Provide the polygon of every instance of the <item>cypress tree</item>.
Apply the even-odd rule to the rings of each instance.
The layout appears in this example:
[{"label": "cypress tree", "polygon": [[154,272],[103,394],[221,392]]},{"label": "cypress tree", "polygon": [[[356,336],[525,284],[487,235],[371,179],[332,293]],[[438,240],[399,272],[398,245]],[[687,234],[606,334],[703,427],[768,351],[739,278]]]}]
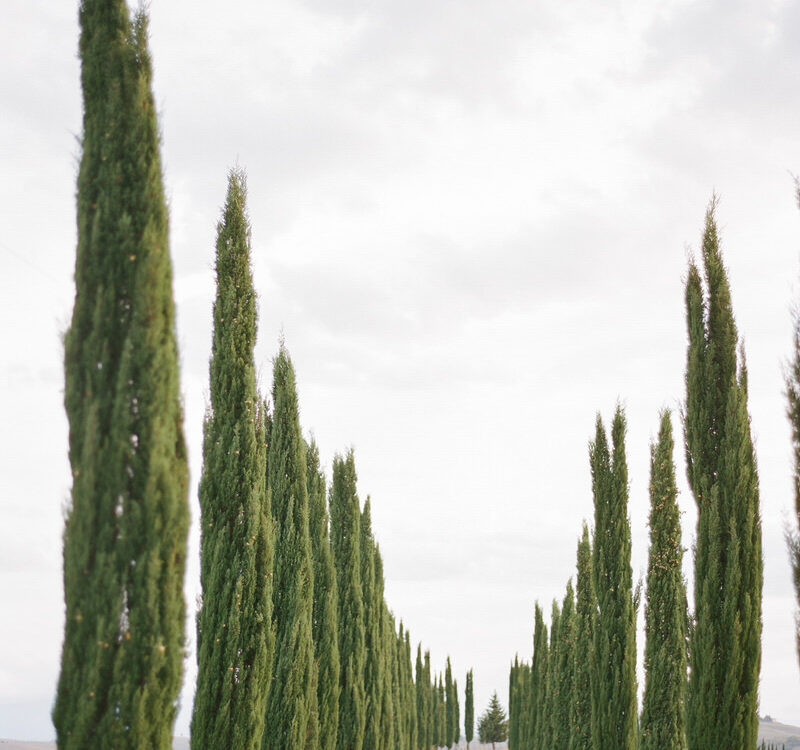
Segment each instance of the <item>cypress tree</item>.
[{"label": "cypress tree", "polygon": [[520,746],[519,741],[519,705],[520,693],[519,689],[520,669],[519,659],[517,654],[510,668],[509,681],[509,733],[508,744],[509,750],[519,750]]},{"label": "cypress tree", "polygon": [[421,643],[418,646],[415,668],[416,711],[418,732],[416,747],[420,750],[425,750],[426,746],[427,721],[426,708],[426,697],[425,674],[423,663]]},{"label": "cypress tree", "polygon": [[268,482],[276,531],[275,556],[275,581],[273,593],[273,618],[276,630],[276,642],[272,684],[269,691],[267,721],[263,738],[263,750],[313,750],[318,745],[317,672],[313,635],[313,602],[314,588],[309,527],[309,506],[307,490],[307,465],[304,440],[301,435],[294,369],[285,347],[282,343],[273,368],[273,415],[268,456]]},{"label": "cypress tree", "polygon": [[226,204],[217,229],[216,258],[217,293],[214,305],[214,330],[210,368],[210,408],[204,423],[203,468],[199,490],[201,513],[201,579],[202,605],[197,614],[198,673],[191,727],[192,748],[225,747],[234,750],[255,750],[261,745],[273,656],[272,607],[272,520],[266,488],[266,447],[263,419],[257,394],[253,353],[256,335],[256,300],[250,264],[250,230],[246,212],[245,174],[233,170],[229,176]]},{"label": "cypress tree", "polygon": [[532,737],[530,729],[531,721],[531,712],[529,708],[532,678],[530,664],[523,661],[519,665],[519,672],[517,682],[517,698],[515,698],[517,717],[516,723],[517,727],[516,731],[518,740],[518,750],[524,750],[532,746]]},{"label": "cypress tree", "polygon": [[453,687],[452,697],[453,703],[454,725],[453,739],[451,744],[458,744],[460,740],[460,712],[458,694],[458,688],[457,681],[453,680]]},{"label": "cypress tree", "polygon": [[594,636],[593,727],[595,750],[634,750],[637,741],[636,676],[635,614],[632,590],[630,523],[627,515],[628,485],[624,440],[625,436],[625,418],[618,405],[612,425],[612,453],[610,457],[604,428],[598,414],[595,440],[590,447],[595,513],[595,538],[593,568],[598,611]]},{"label": "cypress tree", "polygon": [[360,541],[360,508],[356,488],[357,479],[353,454],[351,450],[344,459],[338,455],[333,462],[333,475],[330,496],[331,528],[331,545],[337,577],[338,605],[338,630],[340,665],[340,679],[339,716],[337,736],[337,750],[361,750],[364,736],[366,698],[364,689],[365,627],[361,580]]},{"label": "cypress tree", "polygon": [[465,737],[468,749],[471,742],[474,736],[474,695],[473,672],[471,668],[466,675],[465,700],[465,708],[464,712],[465,724]]},{"label": "cypress tree", "polygon": [[554,747],[554,741],[559,697],[558,692],[558,670],[560,654],[559,648],[560,644],[560,609],[558,603],[555,599],[552,604],[550,636],[550,646],[548,652],[548,657],[545,693],[543,697],[544,708],[543,713],[543,735],[541,747],[545,748]]},{"label": "cypress tree", "polygon": [[391,661],[391,714],[392,738],[389,747],[395,750],[406,750],[408,742],[407,732],[408,728],[407,717],[407,706],[405,697],[404,674],[402,658],[404,654],[404,646],[401,621],[399,630],[395,630],[393,614],[385,607],[389,624],[387,630],[387,648]]},{"label": "cypress tree", "polygon": [[434,747],[435,741],[435,727],[436,717],[434,707],[434,698],[435,688],[432,677],[431,668],[430,652],[426,651],[424,657],[424,674],[423,681],[425,706],[424,713],[426,722],[425,731],[425,747],[430,748]]},{"label": "cypress tree", "polygon": [[[800,660],[800,308],[794,313],[793,338],[793,357],[786,374],[786,391],[788,403],[787,414],[789,418],[792,434],[793,472],[796,526],[787,532],[787,539],[796,597],[795,628],[797,653]],[[800,181],[796,180],[796,196],[800,207]]]},{"label": "cypress tree", "polygon": [[185,609],[183,588],[188,522],[188,474],[182,424],[168,232],[145,13],[141,10],[131,22],[125,0],[83,0],[79,10],[83,129],[77,191],[76,291],[71,323],[65,338],[65,404],[68,420],[72,492],[64,532],[63,565],[66,620],[53,718],[59,749],[144,748],[169,749],[182,675]]},{"label": "cypress tree", "polygon": [[743,352],[737,357],[738,336],[733,316],[727,275],[721,256],[715,218],[715,199],[706,212],[702,246],[705,287],[697,266],[691,262],[686,284],[688,344],[686,379],[687,392],[684,422],[688,481],[698,507],[695,564],[695,612],[690,634],[690,677],[687,706],[688,747],[692,750],[751,747],[756,743],[758,724],[757,708],[761,650],[761,603],[763,576],[758,481],[747,407],[747,374]]},{"label": "cypress tree", "polygon": [[318,447],[312,439],[307,451],[307,486],[309,501],[309,524],[314,580],[313,615],[313,634],[318,674],[317,693],[320,750],[335,750],[338,725],[340,663],[337,626],[338,601],[335,572],[329,534],[329,519],[326,504],[326,493],[325,478],[320,468]]},{"label": "cypress tree", "polygon": [[650,544],[645,613],[646,644],[645,651],[645,685],[641,726],[641,750],[685,750],[685,692],[687,677],[687,629],[686,594],[682,573],[682,559],[681,532],[673,458],[673,441],[670,414],[663,411],[657,445],[651,445],[650,502]]},{"label": "cypress tree", "polygon": [[365,645],[364,683],[366,700],[366,719],[363,746],[364,750],[379,750],[383,681],[381,650],[380,615],[376,593],[375,544],[371,526],[371,502],[368,496],[362,510],[360,529],[360,547],[362,598],[364,603]]},{"label": "cypress tree", "polygon": [[455,731],[455,718],[453,694],[453,687],[452,672],[449,655],[446,660],[445,681],[445,729],[444,738],[445,736],[444,746],[451,747],[454,741]]},{"label": "cypress tree", "polygon": [[582,533],[577,550],[577,581],[576,600],[573,698],[571,713],[571,733],[569,750],[592,750],[592,658],[594,623],[596,612],[596,604],[594,595],[592,565],[592,553],[587,524],[584,521]]},{"label": "cypress tree", "polygon": [[574,592],[571,579],[568,584],[559,619],[557,653],[554,666],[555,676],[552,682],[554,686],[552,746],[568,749],[571,741],[571,716],[574,697],[575,616]]},{"label": "cypress tree", "polygon": [[433,741],[434,746],[438,748],[444,745],[444,725],[443,694],[443,690],[441,684],[441,675],[437,675],[434,680],[433,691],[433,714],[434,718]]},{"label": "cypress tree", "polygon": [[412,676],[410,635],[407,629],[404,634],[404,638],[405,654],[403,660],[403,664],[405,672],[405,677],[404,682],[406,694],[405,698],[408,728],[408,750],[415,750],[418,746],[418,733],[416,691]]},{"label": "cypress tree", "polygon": [[534,647],[531,671],[530,690],[528,700],[529,723],[528,727],[530,747],[536,750],[543,749],[547,734],[545,726],[548,721],[546,711],[546,687],[548,663],[548,635],[541,608],[536,602],[535,607]]},{"label": "cypress tree", "polygon": [[379,749],[384,750],[391,748],[396,749],[397,745],[392,745],[393,739],[395,715],[395,706],[393,697],[394,645],[394,629],[393,620],[384,599],[384,578],[382,558],[379,547],[376,543],[374,551],[375,561],[375,600],[379,615],[379,652],[381,676],[380,695],[381,701],[379,715]]}]

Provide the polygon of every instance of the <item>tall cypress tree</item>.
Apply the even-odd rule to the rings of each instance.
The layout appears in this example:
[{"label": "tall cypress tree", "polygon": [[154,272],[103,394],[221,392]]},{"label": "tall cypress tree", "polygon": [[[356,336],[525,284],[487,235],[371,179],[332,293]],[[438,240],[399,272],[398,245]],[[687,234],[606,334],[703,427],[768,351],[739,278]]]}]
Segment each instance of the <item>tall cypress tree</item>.
[{"label": "tall cypress tree", "polygon": [[556,728],[557,714],[559,698],[558,693],[559,680],[558,676],[560,637],[560,607],[555,599],[552,604],[550,636],[550,645],[548,653],[547,673],[545,683],[545,693],[543,697],[543,710],[542,737],[541,748],[554,747],[554,739]]},{"label": "tall cypress tree", "polygon": [[682,573],[682,556],[680,517],[677,501],[671,420],[669,412],[663,411],[657,445],[651,445],[650,506],[650,540],[645,615],[646,640],[645,655],[645,684],[641,725],[641,750],[686,750],[685,722],[685,698],[687,675],[687,628],[686,593]]},{"label": "tall cypress tree", "polygon": [[584,521],[581,539],[578,544],[577,555],[577,571],[573,697],[571,715],[571,725],[572,729],[569,746],[569,750],[592,750],[592,657],[594,624],[596,613],[592,568],[592,553],[588,527]]},{"label": "tall cypress tree", "polygon": [[[795,629],[797,654],[800,660],[800,308],[794,313],[793,338],[793,356],[786,374],[786,391],[788,403],[787,414],[789,418],[792,434],[793,470],[796,525],[787,535],[796,598]],[[800,207],[800,181],[796,181],[796,197]]]},{"label": "tall cypress tree", "polygon": [[256,335],[256,300],[250,264],[250,230],[246,212],[245,174],[233,170],[229,176],[226,204],[217,229],[216,258],[217,293],[214,305],[214,330],[210,368],[210,407],[204,422],[203,467],[199,491],[201,514],[201,607],[197,614],[198,674],[192,717],[191,740],[192,748],[225,747],[235,750],[256,750],[261,745],[273,657],[272,604],[272,520],[266,488],[266,447],[263,419],[257,394],[253,353]]},{"label": "tall cypress tree", "polygon": [[269,691],[267,721],[263,738],[263,750],[315,750],[318,744],[317,673],[313,635],[313,604],[314,586],[310,539],[305,444],[301,434],[294,368],[282,343],[273,367],[273,414],[268,455],[268,482],[276,531],[275,556],[275,581],[273,593],[273,618],[276,630],[276,643],[272,684]]},{"label": "tall cypress tree", "polygon": [[460,713],[457,681],[454,679],[453,684],[452,698],[453,702],[454,728],[453,738],[451,744],[458,744],[460,740]]},{"label": "tall cypress tree", "polygon": [[72,493],[64,533],[63,563],[66,619],[53,721],[60,750],[103,748],[169,748],[182,676],[185,608],[183,588],[188,522],[188,474],[182,424],[168,232],[145,13],[140,11],[131,22],[125,0],[83,0],[80,6],[80,50],[83,103],[83,140],[77,190],[77,249],[73,316],[65,338],[65,405],[68,419]]},{"label": "tall cypress tree", "polygon": [[421,643],[419,643],[416,657],[415,672],[416,710],[418,732],[416,747],[420,750],[425,750],[426,746],[427,723],[426,704],[426,696],[425,673],[423,662]]},{"label": "tall cypress tree", "polygon": [[331,523],[331,545],[337,577],[338,607],[338,630],[340,665],[340,677],[339,718],[337,736],[337,750],[361,750],[363,743],[366,711],[364,682],[365,644],[365,627],[361,580],[360,541],[360,507],[356,489],[357,479],[353,454],[351,450],[344,458],[338,456],[334,458],[330,501]]},{"label": "tall cypress tree", "polygon": [[379,715],[379,750],[396,749],[392,737],[394,729],[395,713],[395,707],[393,698],[394,630],[393,619],[390,614],[384,598],[384,581],[383,564],[379,547],[376,543],[374,550],[375,562],[375,600],[379,615],[379,652],[381,676],[380,696],[381,700]]},{"label": "tall cypress tree", "polygon": [[434,747],[435,741],[435,725],[436,719],[434,707],[434,695],[435,689],[431,669],[430,651],[426,651],[424,655],[424,672],[423,681],[425,708],[424,713],[426,722],[425,731],[425,747],[430,748]]},{"label": "tall cypress tree", "polygon": [[412,675],[411,656],[410,635],[407,629],[404,634],[404,639],[405,653],[403,661],[405,672],[405,677],[404,681],[406,693],[405,701],[406,705],[408,728],[408,750],[415,750],[418,746],[418,731],[416,691]]},{"label": "tall cypress tree", "polygon": [[455,718],[453,694],[453,687],[452,672],[449,655],[446,660],[445,681],[445,740],[444,744],[448,747],[453,745],[455,733]]},{"label": "tall cypress tree", "polygon": [[568,584],[559,619],[557,654],[555,658],[555,676],[553,681],[555,694],[553,705],[552,732],[552,747],[569,749],[572,731],[572,707],[574,700],[575,617],[574,592],[571,579]]},{"label": "tall cypress tree", "polygon": [[309,501],[309,524],[314,580],[313,615],[313,633],[318,673],[317,694],[320,750],[335,750],[338,725],[340,663],[337,626],[338,601],[335,572],[329,534],[329,518],[327,512],[325,478],[320,468],[318,447],[312,439],[307,451],[307,486]]},{"label": "tall cypress tree", "polygon": [[366,699],[366,719],[363,746],[364,750],[380,750],[380,732],[383,680],[381,652],[380,614],[376,592],[375,544],[371,526],[371,501],[367,496],[361,516],[360,531],[360,547],[362,598],[364,603],[365,645],[364,683]]},{"label": "tall cypress tree", "polygon": [[636,678],[635,614],[632,590],[630,524],[627,513],[628,497],[628,483],[624,441],[625,437],[625,421],[622,409],[617,406],[612,426],[612,453],[609,457],[607,440],[601,419],[598,414],[595,439],[590,449],[595,511],[595,538],[593,566],[595,591],[599,608],[594,636],[593,727],[595,750],[634,750],[637,741]]},{"label": "tall cypress tree", "polygon": [[544,742],[547,736],[546,724],[548,720],[546,712],[546,687],[548,663],[548,636],[547,627],[544,622],[543,613],[537,601],[535,605],[534,648],[531,668],[530,690],[527,703],[529,716],[528,727],[530,746],[538,750],[545,747]]},{"label": "tall cypress tree", "polygon": [[687,475],[698,509],[695,563],[695,613],[690,635],[690,679],[688,691],[687,732],[690,750],[751,747],[756,743],[758,724],[757,708],[761,650],[761,603],[763,576],[758,481],[747,406],[747,374],[743,353],[737,358],[738,336],[733,316],[728,281],[719,246],[714,199],[706,213],[702,247],[705,288],[698,267],[691,262],[686,284],[686,299],[688,339],[685,421]]},{"label": "tall cypress tree", "polygon": [[518,740],[518,750],[524,750],[532,746],[531,722],[532,718],[529,708],[532,680],[531,665],[523,661],[519,665],[519,672],[517,682],[517,696],[516,700],[517,710],[517,727],[516,731]]},{"label": "tall cypress tree", "polygon": [[464,714],[465,722],[465,737],[468,749],[474,735],[474,695],[473,672],[471,668],[466,675],[465,700]]},{"label": "tall cypress tree", "polygon": [[441,675],[437,675],[434,679],[433,690],[433,714],[434,718],[433,741],[433,745],[438,748],[444,746],[444,720],[443,691]]}]

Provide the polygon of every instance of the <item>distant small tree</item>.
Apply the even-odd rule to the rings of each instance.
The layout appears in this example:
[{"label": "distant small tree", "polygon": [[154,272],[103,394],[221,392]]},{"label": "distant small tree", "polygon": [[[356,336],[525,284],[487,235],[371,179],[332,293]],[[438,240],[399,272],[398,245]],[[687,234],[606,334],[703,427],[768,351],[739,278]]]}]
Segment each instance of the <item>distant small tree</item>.
[{"label": "distant small tree", "polygon": [[466,679],[464,713],[465,723],[465,736],[467,744],[467,749],[474,736],[474,695],[473,672],[471,668],[467,673]]},{"label": "distant small tree", "polygon": [[478,728],[479,738],[482,743],[491,743],[494,750],[495,743],[505,741],[507,737],[507,733],[508,723],[505,711],[502,707],[495,691],[485,712],[479,719],[478,724]]}]

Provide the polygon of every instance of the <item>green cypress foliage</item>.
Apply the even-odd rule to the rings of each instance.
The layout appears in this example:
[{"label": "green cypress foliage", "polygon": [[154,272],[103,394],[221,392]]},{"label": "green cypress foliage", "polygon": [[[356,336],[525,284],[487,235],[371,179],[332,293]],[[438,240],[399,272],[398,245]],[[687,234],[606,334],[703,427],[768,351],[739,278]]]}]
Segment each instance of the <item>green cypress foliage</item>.
[{"label": "green cypress foliage", "polygon": [[538,601],[535,605],[534,650],[531,668],[531,675],[530,690],[527,703],[529,716],[528,722],[528,728],[530,747],[537,749],[545,748],[544,743],[547,737],[546,688],[548,664],[548,633]]},{"label": "green cypress foliage", "polygon": [[473,672],[471,668],[466,675],[465,700],[464,719],[465,717],[465,737],[468,749],[474,735],[474,695]]},{"label": "green cypress foliage", "polygon": [[201,579],[202,605],[197,614],[198,673],[191,728],[192,748],[225,747],[235,750],[256,750],[261,745],[273,657],[272,606],[272,520],[266,488],[266,447],[261,403],[257,395],[253,351],[256,335],[256,300],[250,264],[250,230],[246,212],[245,174],[233,170],[229,176],[226,204],[217,229],[216,258],[217,293],[214,305],[214,330],[210,368],[211,407],[204,422],[203,468],[199,491],[201,514]]},{"label": "green cypress foliage", "polygon": [[574,592],[571,579],[568,584],[560,615],[558,631],[557,653],[553,666],[555,675],[551,683],[555,694],[553,699],[552,736],[552,746],[569,749],[571,738],[572,707],[574,700],[574,676],[575,636],[575,609]]},{"label": "green cypress foliage", "polygon": [[69,454],[73,484],[64,533],[63,563],[66,616],[60,671],[53,715],[59,749],[169,748],[182,674],[185,608],[183,588],[188,522],[188,474],[182,424],[166,206],[162,181],[158,127],[152,93],[146,14],[139,11],[132,23],[124,0],[82,0],[79,13],[83,125],[82,150],[77,189],[76,293],[71,324],[65,338],[65,404],[69,425]]},{"label": "green cypress foliage", "polygon": [[524,750],[532,745],[531,723],[531,712],[529,708],[532,678],[531,665],[525,662],[520,662],[517,683],[515,703],[517,716],[516,722],[517,750]]},{"label": "green cypress foliage", "polygon": [[394,617],[385,606],[389,624],[387,630],[387,648],[391,661],[391,676],[392,740],[389,746],[395,750],[406,750],[408,743],[408,736],[407,707],[404,682],[403,658],[404,654],[403,627],[401,621],[399,630],[395,632]]},{"label": "green cypress foliage", "polygon": [[453,687],[452,672],[449,655],[446,660],[445,681],[445,740],[444,745],[448,747],[453,745],[455,733],[455,715],[453,695]]},{"label": "green cypress foliage", "polygon": [[543,737],[541,747],[545,748],[554,747],[554,741],[559,697],[558,692],[558,675],[560,636],[560,609],[558,603],[555,599],[552,604],[550,637],[550,647],[548,653],[548,658],[545,694],[543,698],[544,706]]},{"label": "green cypress foliage", "polygon": [[441,682],[441,674],[435,677],[433,689],[433,714],[434,718],[433,741],[434,746],[438,748],[444,746],[444,721],[443,690]]},{"label": "green cypress foliage", "polygon": [[371,526],[371,502],[368,496],[362,510],[360,529],[360,551],[362,594],[364,605],[365,635],[365,652],[364,683],[366,699],[366,719],[363,746],[364,750],[379,750],[383,681],[381,650],[380,611],[376,591],[375,544]]},{"label": "green cypress foliage", "polygon": [[622,409],[618,405],[612,425],[612,453],[610,457],[605,430],[598,414],[595,439],[590,448],[595,512],[595,538],[593,568],[598,610],[594,639],[593,726],[595,750],[634,750],[637,740],[635,616],[632,588],[630,525],[627,513],[628,497],[628,484],[625,454],[625,421]]},{"label": "green cypress foliage", "polygon": [[416,691],[412,675],[410,635],[407,629],[404,634],[404,653],[403,664],[405,672],[404,684],[405,688],[405,697],[408,732],[408,750],[415,750],[418,746],[418,737],[417,708]]},{"label": "green cypress foliage", "polygon": [[581,539],[578,544],[577,555],[577,581],[576,600],[573,698],[571,713],[571,733],[569,750],[592,750],[592,657],[594,624],[596,613],[592,568],[592,552],[588,527],[584,521]]},{"label": "green cypress foliage", "polygon": [[282,343],[273,368],[273,400],[274,408],[268,457],[268,481],[276,532],[275,555],[275,582],[273,594],[273,618],[276,630],[276,640],[273,676],[268,699],[267,721],[263,738],[263,750],[311,750],[318,745],[317,674],[313,635],[313,603],[314,587],[309,525],[309,506],[307,490],[307,465],[304,442],[301,434],[294,368]]},{"label": "green cypress foliage", "polygon": [[307,486],[309,501],[309,524],[314,580],[313,615],[313,633],[318,673],[317,684],[317,696],[320,750],[335,750],[339,716],[339,683],[340,667],[337,622],[338,601],[335,572],[329,534],[329,519],[326,504],[326,493],[325,478],[320,468],[318,447],[312,439],[307,451]]},{"label": "green cypress foliage", "polygon": [[379,652],[381,680],[380,685],[379,736],[379,749],[384,750],[397,747],[393,742],[395,714],[395,708],[393,686],[394,643],[395,637],[393,620],[384,599],[384,576],[382,559],[378,544],[374,548],[375,564],[375,600],[379,615],[379,641],[378,646]]},{"label": "green cypress foliage", "polygon": [[351,450],[344,458],[338,456],[334,458],[332,483],[330,495],[331,530],[331,544],[337,578],[338,604],[338,629],[340,664],[340,678],[339,717],[337,737],[337,750],[362,750],[366,713],[364,683],[365,643],[365,627],[361,580],[360,541],[360,508],[356,488],[357,479],[353,454]]},{"label": "green cypress foliage", "polygon": [[426,724],[425,729],[425,747],[430,748],[434,747],[435,741],[435,724],[436,718],[434,708],[434,698],[435,688],[432,676],[431,667],[430,652],[426,651],[424,657],[424,671],[423,682],[425,707],[424,712]]},{"label": "green cypress foliage", "polygon": [[452,698],[453,702],[454,726],[452,744],[457,744],[460,740],[460,713],[457,681],[454,679],[453,684]]},{"label": "green cypress foliage", "polygon": [[705,289],[698,267],[691,262],[686,284],[687,325],[689,340],[686,377],[685,439],[688,480],[698,508],[697,535],[695,559],[695,613],[690,635],[690,676],[687,705],[688,746],[693,750],[751,747],[756,743],[758,723],[757,711],[761,648],[761,603],[763,576],[758,481],[747,407],[747,375],[743,352],[737,357],[738,336],[732,312],[729,284],[719,248],[713,200],[706,214],[702,243]]},{"label": "green cypress foliage", "polygon": [[650,545],[645,614],[646,641],[645,656],[645,685],[641,726],[640,750],[686,750],[685,722],[685,695],[687,676],[687,627],[686,593],[682,573],[682,556],[680,517],[677,501],[671,419],[668,411],[662,413],[657,445],[651,446],[650,507]]},{"label": "green cypress foliage", "polygon": [[425,673],[423,663],[421,643],[418,646],[415,668],[415,676],[416,710],[418,732],[416,747],[420,750],[426,750],[427,719],[426,710],[426,696]]},{"label": "green cypress foliage", "polygon": [[509,681],[509,735],[508,742],[509,750],[519,750],[520,746],[520,723],[519,719],[520,699],[522,696],[520,694],[520,682],[521,670],[518,655],[515,655],[515,659],[510,668]]}]

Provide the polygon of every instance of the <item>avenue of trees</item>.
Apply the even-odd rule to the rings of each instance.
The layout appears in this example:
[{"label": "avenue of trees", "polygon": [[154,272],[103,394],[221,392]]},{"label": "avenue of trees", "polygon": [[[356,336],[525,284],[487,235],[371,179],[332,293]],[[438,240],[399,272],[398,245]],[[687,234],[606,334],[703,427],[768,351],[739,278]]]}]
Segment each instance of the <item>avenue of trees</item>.
[{"label": "avenue of trees", "polygon": [[[274,359],[270,397],[257,391],[253,350],[257,327],[245,174],[233,169],[217,231],[213,338],[200,486],[201,599],[196,618],[198,678],[191,722],[192,750],[429,750],[474,740],[473,670],[466,673],[463,709],[449,656],[441,671],[386,604],[382,556],[372,525],[372,503],[359,499],[353,450],[335,456],[330,478],[322,470],[318,447],[301,430],[295,370],[283,341]],[[80,45],[83,121],[77,196],[78,236],[73,317],[65,337],[65,396],[73,486],[64,532],[65,630],[53,717],[59,750],[169,749],[181,683],[185,642],[183,585],[188,527],[188,483],[165,202],[145,10],[130,16],[125,0],[81,0]],[[755,748],[761,647],[762,552],[757,471],[747,403],[747,370],[734,319],[712,202],[705,219],[700,266],[690,263],[685,291],[688,340],[683,430],[688,480],[698,511],[693,607],[686,601],[671,414],[662,412],[650,464],[650,550],[644,599],[645,647],[643,706],[637,706],[635,622],[642,595],[632,578],[625,412],[617,406],[608,430],[599,415],[588,451],[595,515],[580,531],[574,576],[548,616],[536,603],[531,661],[515,659],[510,669],[508,720],[495,694],[477,729],[482,742],[509,741],[511,750],[722,750]],[[786,388],[794,441],[798,525],[800,521],[800,321]],[[800,607],[800,536],[788,534]]]},{"label": "avenue of trees", "polygon": [[[682,572],[683,552],[674,463],[674,443],[670,413],[661,413],[657,440],[651,447],[650,482],[650,546],[645,599],[645,681],[641,714],[637,705],[635,621],[641,593],[633,588],[624,412],[617,406],[608,436],[599,415],[589,453],[594,505],[593,534],[585,523],[577,548],[576,592],[569,581],[563,603],[553,602],[549,635],[539,603],[535,607],[534,646],[531,663],[515,659],[510,672],[510,750],[540,750],[556,746],[577,750],[723,750],[756,747],[758,726],[758,687],[761,651],[762,558],[758,482],[747,404],[747,369],[734,320],[727,274],[721,257],[713,200],[706,214],[702,240],[702,269],[690,262],[685,289],[688,347],[683,421],[688,481],[698,509],[693,612],[689,608]],[[799,358],[789,388],[791,414],[800,413]]]}]

